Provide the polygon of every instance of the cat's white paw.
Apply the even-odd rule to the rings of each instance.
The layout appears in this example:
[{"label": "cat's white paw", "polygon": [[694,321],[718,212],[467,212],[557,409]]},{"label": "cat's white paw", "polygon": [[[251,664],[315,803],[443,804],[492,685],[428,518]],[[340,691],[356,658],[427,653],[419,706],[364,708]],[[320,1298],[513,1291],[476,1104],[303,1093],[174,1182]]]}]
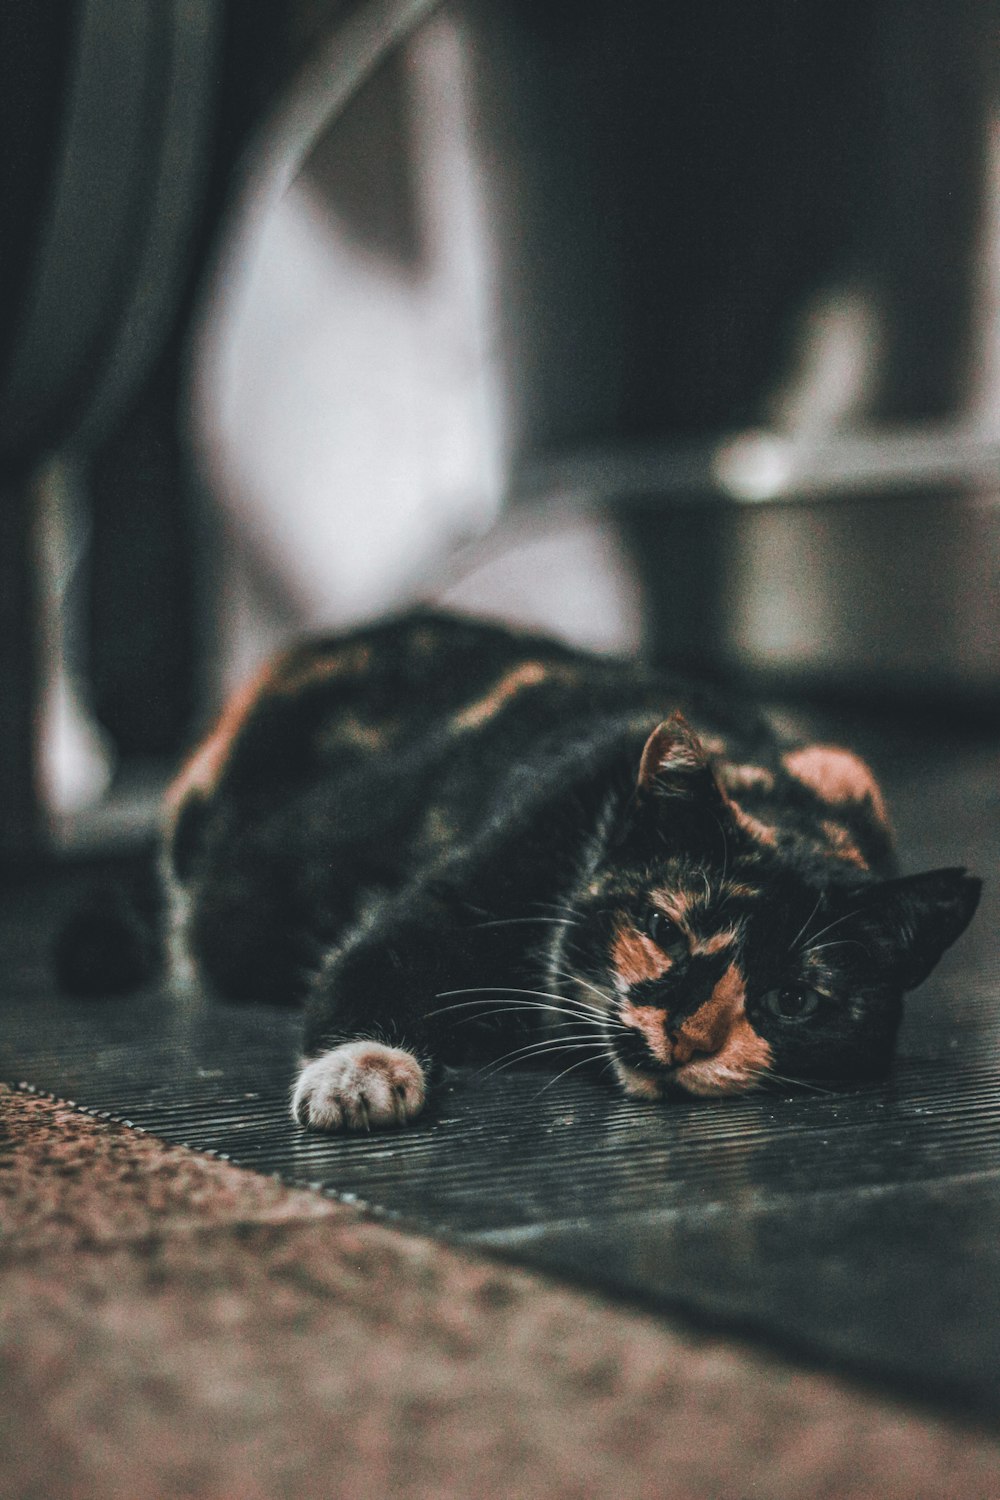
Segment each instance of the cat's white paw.
[{"label": "cat's white paw", "polygon": [[411,1052],[372,1041],[362,1040],[339,1045],[303,1066],[292,1095],[291,1114],[300,1124],[320,1131],[363,1130],[403,1125],[422,1111],[426,1097],[426,1081],[423,1068]]}]

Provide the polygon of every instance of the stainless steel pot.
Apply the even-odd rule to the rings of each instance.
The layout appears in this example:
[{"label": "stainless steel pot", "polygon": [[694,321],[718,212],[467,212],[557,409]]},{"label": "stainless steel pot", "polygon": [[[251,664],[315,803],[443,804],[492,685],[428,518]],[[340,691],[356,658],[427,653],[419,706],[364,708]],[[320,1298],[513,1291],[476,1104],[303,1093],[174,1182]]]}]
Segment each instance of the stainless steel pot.
[{"label": "stainless steel pot", "polygon": [[739,669],[788,683],[1000,699],[1000,242],[995,6],[980,0],[939,8],[929,3],[801,4],[778,0],[750,7],[580,6],[542,16],[528,3],[466,6],[476,64],[480,138],[487,186],[496,329],[513,495],[562,496],[616,509],[631,537],[647,600],[651,647],[661,656],[710,670]]}]

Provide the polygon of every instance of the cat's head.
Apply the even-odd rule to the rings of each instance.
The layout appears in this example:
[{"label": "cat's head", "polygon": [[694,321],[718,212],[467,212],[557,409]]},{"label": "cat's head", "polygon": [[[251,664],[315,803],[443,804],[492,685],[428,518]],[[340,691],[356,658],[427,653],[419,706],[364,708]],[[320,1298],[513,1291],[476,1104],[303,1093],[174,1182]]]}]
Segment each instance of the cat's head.
[{"label": "cat's head", "polygon": [[[697,1095],[742,1093],[771,1080],[845,1079],[877,1075],[888,1067],[906,992],[920,984],[970,921],[978,901],[981,883],[961,869],[943,869],[887,881],[874,878],[850,833],[851,816],[877,822],[882,810],[874,785],[851,785],[847,752],[825,751],[829,787],[766,787],[739,801],[709,753],[682,718],[675,716],[649,736],[639,765],[636,787],[576,901],[574,925],[566,929],[559,960],[563,980],[575,976],[580,1003],[593,1003],[595,988],[611,998],[605,1023],[613,1065],[628,1094],[656,1098],[675,1088]],[[843,817],[835,816],[828,796],[841,798]]]}]

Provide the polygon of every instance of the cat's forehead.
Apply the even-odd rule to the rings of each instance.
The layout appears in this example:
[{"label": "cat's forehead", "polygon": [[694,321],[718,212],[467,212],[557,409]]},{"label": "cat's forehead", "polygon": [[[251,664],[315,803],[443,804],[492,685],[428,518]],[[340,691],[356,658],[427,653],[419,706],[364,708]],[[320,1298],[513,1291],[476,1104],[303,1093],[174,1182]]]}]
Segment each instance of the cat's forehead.
[{"label": "cat's forehead", "polygon": [[830,892],[811,888],[805,881],[780,868],[746,870],[737,862],[732,869],[717,868],[694,861],[672,860],[652,868],[609,871],[592,882],[588,893],[596,909],[619,926],[643,928],[650,912],[659,912],[686,936],[693,952],[713,952],[713,946],[738,941],[758,952],[801,953],[829,921]]},{"label": "cat's forehead", "polygon": [[738,871],[731,874],[696,863],[673,861],[658,868],[607,871],[592,880],[586,894],[600,905],[630,910],[647,909],[658,911],[683,930],[702,935],[720,922],[730,927],[736,919],[744,919],[766,904],[765,884],[746,877]]},{"label": "cat's forehead", "polygon": [[680,927],[696,926],[712,915],[737,903],[743,910],[758,902],[764,893],[760,885],[740,880],[713,879],[710,872],[702,870],[680,878],[651,884],[645,894],[650,906],[661,912]]}]

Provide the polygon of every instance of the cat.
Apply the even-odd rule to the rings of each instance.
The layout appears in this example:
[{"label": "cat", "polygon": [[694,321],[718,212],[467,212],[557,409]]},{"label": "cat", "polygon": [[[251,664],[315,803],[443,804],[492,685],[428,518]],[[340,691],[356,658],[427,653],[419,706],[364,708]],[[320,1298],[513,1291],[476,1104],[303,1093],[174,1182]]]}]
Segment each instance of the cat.
[{"label": "cat", "polygon": [[[312,640],[290,649],[233,700],[168,792],[163,861],[170,902],[174,963],[224,999],[305,1004],[304,1056],[290,1099],[294,1119],[309,1129],[355,1131],[402,1125],[419,1115],[445,1066],[476,1058],[600,1065],[631,1098],[718,1097],[789,1083],[878,1077],[889,1068],[905,993],[920,984],[974,916],[981,883],[958,867],[898,877],[886,807],[870,768],[845,748],[782,742],[760,712],[636,664],[592,656],[550,639],[425,609],[339,637]],[[62,964],[70,989],[100,985],[99,942],[85,965]]]}]

